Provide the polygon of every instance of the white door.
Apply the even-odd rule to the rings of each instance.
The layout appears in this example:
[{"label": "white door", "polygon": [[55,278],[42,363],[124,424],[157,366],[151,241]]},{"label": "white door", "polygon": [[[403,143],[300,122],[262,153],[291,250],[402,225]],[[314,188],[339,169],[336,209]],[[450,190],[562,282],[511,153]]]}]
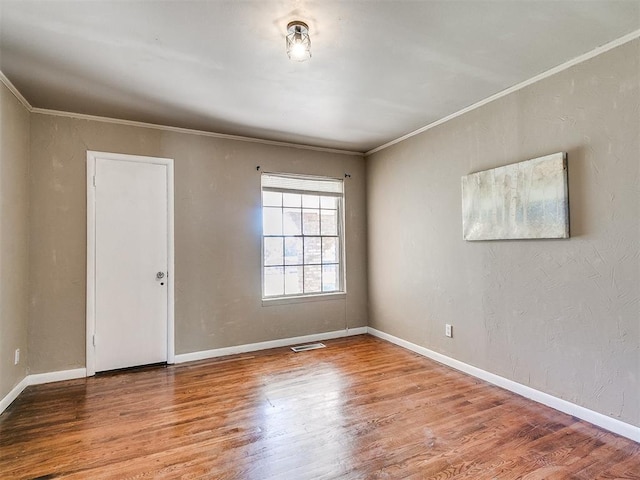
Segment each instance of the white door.
[{"label": "white door", "polygon": [[97,372],[168,361],[169,325],[169,260],[169,195],[170,165],[139,157],[95,154],[89,161],[93,170],[93,193],[94,201],[93,290],[94,322],[90,348],[92,348],[94,367],[90,368],[88,360],[88,373]]}]

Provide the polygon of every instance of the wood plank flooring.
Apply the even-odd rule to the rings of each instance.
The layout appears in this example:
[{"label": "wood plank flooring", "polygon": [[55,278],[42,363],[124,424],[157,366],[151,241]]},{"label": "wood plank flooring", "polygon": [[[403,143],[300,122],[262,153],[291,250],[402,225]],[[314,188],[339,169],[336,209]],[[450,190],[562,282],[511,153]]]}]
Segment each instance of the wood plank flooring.
[{"label": "wood plank flooring", "polygon": [[30,387],[0,416],[0,479],[241,479],[245,480],[366,479],[640,479],[640,444],[618,436],[465,375],[377,338],[366,335],[324,342],[328,348],[299,353],[280,349],[174,366],[121,373]]}]

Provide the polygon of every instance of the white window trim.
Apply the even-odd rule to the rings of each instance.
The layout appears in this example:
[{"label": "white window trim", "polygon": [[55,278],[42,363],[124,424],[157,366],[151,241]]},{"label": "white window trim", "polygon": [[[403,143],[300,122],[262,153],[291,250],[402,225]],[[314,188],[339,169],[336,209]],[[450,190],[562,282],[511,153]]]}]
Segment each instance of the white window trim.
[{"label": "white window trim", "polygon": [[[261,284],[261,294],[262,306],[270,306],[292,304],[317,301],[326,301],[337,300],[346,298],[347,291],[346,264],[346,196],[344,179],[336,177],[294,174],[277,172],[262,172],[260,193],[261,203],[261,219],[263,210],[263,191],[277,191],[285,193],[313,194],[338,197],[340,200],[339,204],[338,233],[340,248],[339,256],[340,284],[340,290],[336,291],[299,294],[264,296],[264,273],[265,269],[264,260],[264,227],[261,220],[261,250],[260,254]],[[334,181],[342,183],[342,192],[338,193],[309,190],[302,190],[272,187],[263,187],[262,179],[264,175],[291,178],[296,178],[312,180]]]},{"label": "white window trim", "polygon": [[342,291],[338,292],[326,292],[315,294],[298,295],[266,297],[262,299],[262,306],[272,306],[293,304],[310,302],[321,301],[341,300],[346,298],[346,291]]}]

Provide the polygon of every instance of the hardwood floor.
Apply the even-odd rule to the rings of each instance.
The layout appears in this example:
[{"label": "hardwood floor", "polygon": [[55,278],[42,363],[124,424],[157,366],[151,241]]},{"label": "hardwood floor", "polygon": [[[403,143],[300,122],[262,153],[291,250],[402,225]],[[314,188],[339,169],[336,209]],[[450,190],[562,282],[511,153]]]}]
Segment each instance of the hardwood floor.
[{"label": "hardwood floor", "polygon": [[328,348],[298,353],[283,348],[213,360],[29,387],[0,417],[0,479],[66,478],[71,479],[158,479],[162,478],[207,479],[451,479],[640,479],[640,445],[450,369],[404,349],[367,335],[324,342]]}]

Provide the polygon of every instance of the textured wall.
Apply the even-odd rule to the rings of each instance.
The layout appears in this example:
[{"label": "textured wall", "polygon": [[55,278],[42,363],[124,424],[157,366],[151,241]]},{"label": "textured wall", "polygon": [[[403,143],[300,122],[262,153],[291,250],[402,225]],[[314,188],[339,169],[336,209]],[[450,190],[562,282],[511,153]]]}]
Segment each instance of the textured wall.
[{"label": "textured wall", "polygon": [[[28,186],[29,146],[29,113],[6,87],[0,82],[0,398],[2,398],[27,375],[28,359],[28,341],[27,337],[28,327],[28,211],[29,207]],[[14,366],[14,350],[20,347],[21,357],[19,365]]]},{"label": "textured wall", "polygon": [[[636,40],[377,153],[367,158],[370,326],[489,371],[640,427],[640,64],[640,41]],[[466,242],[462,240],[460,178],[469,173],[561,151],[568,151],[571,236],[569,240]],[[454,324],[454,338],[444,337],[444,323]]]},{"label": "textured wall", "polygon": [[[367,325],[365,179],[364,160],[360,157],[281,147],[38,114],[33,114],[31,126],[32,173],[31,178],[31,275],[30,346],[32,372],[45,372],[85,366],[86,192],[86,150],[92,150],[166,157],[175,159],[175,301],[176,354],[329,331]],[[346,180],[347,264],[347,299],[263,307],[261,301],[260,245],[261,221],[260,175],[256,170],[257,164],[266,170],[342,177],[346,171],[353,176]]]}]

